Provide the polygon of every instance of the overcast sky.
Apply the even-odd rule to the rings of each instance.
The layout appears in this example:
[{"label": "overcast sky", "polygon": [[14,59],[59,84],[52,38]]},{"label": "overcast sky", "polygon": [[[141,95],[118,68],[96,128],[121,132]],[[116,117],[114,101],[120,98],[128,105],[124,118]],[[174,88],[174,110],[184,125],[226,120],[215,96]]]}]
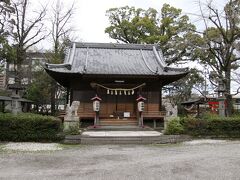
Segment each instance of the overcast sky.
[{"label": "overcast sky", "polygon": [[[75,35],[79,41],[88,42],[117,42],[114,40],[109,38],[107,34],[104,33],[105,28],[109,26],[108,19],[105,14],[108,9],[118,7],[122,7],[127,5],[132,6],[139,8],[148,9],[149,7],[154,8],[159,11],[164,3],[167,3],[174,7],[182,9],[183,14],[189,15],[191,22],[198,26],[199,30],[201,27],[199,17],[190,14],[200,14],[199,5],[198,0],[62,0],[64,3],[66,8],[70,6],[75,1],[75,13],[72,19],[72,24],[75,30]],[[226,4],[227,0],[213,0],[214,6],[221,10],[225,4]],[[49,41],[45,40],[45,41],[39,44],[38,48],[48,49],[52,47]],[[36,2],[47,3],[50,8],[55,0],[44,0],[38,1],[33,0],[35,4],[39,4]],[[201,0],[202,3],[209,1],[210,0]]]},{"label": "overcast sky", "polygon": [[[109,25],[108,20],[105,14],[109,8],[120,7],[128,5],[129,6],[133,6],[139,8],[147,9],[150,7],[157,9],[159,12],[165,2],[175,7],[183,10],[183,13],[187,13],[191,17],[191,21],[196,24],[200,23],[199,22],[199,18],[195,16],[191,16],[190,14],[200,14],[199,9],[198,0],[74,0],[61,0],[65,5],[65,7],[69,7],[75,1],[75,13],[72,20],[72,23],[75,30],[75,36],[77,36],[79,40],[86,42],[116,42],[109,38],[107,34],[104,33],[105,28]],[[218,7],[222,7],[228,0],[215,0],[214,5]],[[48,3],[49,7],[56,0],[48,0],[36,1],[34,0],[34,4],[38,2],[44,3]],[[42,42],[39,46],[46,47],[46,42]],[[202,2],[207,2],[204,0],[202,0]]]}]

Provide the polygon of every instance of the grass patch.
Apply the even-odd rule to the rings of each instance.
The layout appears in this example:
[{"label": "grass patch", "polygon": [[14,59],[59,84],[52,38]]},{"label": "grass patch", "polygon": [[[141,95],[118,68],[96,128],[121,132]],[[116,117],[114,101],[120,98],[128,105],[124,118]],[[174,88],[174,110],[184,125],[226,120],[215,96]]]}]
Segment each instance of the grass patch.
[{"label": "grass patch", "polygon": [[85,147],[85,145],[77,144],[59,144],[59,148],[60,147],[64,149],[69,149],[78,148]]},{"label": "grass patch", "polygon": [[180,143],[167,143],[163,144],[151,144],[148,146],[163,148],[176,147],[180,147],[184,144]]},{"label": "grass patch", "polygon": [[4,144],[2,143],[0,143],[0,153],[5,151],[4,148]]}]

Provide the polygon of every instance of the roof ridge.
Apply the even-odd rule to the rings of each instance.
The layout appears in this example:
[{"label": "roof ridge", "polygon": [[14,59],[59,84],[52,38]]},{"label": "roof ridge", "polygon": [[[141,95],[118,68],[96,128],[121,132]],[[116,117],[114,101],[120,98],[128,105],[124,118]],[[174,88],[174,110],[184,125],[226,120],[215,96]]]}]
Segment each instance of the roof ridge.
[{"label": "roof ridge", "polygon": [[114,43],[93,43],[77,42],[73,42],[71,46],[76,45],[76,48],[87,48],[87,47],[91,48],[114,49],[132,49],[141,50],[139,49],[146,50],[152,50],[153,46],[158,49],[160,49],[159,45],[157,44],[130,44]]}]

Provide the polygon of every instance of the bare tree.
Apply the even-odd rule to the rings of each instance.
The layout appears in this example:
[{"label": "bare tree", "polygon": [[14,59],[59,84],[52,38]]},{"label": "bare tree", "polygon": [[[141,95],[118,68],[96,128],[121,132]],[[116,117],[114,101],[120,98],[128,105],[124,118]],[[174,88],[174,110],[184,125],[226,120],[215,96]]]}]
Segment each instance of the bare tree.
[{"label": "bare tree", "polygon": [[9,35],[12,30],[12,27],[14,23],[14,19],[13,21],[12,16],[14,13],[14,9],[11,4],[10,1],[11,0],[0,0],[0,74],[3,71],[5,62],[10,60],[12,55],[12,49],[10,45],[9,44],[8,39]]},{"label": "bare tree", "polygon": [[53,16],[51,20],[52,29],[51,32],[54,48],[54,54],[61,54],[65,47],[66,46],[65,41],[69,40],[70,33],[74,30],[73,29],[69,24],[74,12],[74,3],[72,4],[70,8],[69,7],[66,11],[62,10],[64,9],[63,3],[59,0],[56,1],[55,7],[52,8]]},{"label": "bare tree", "polygon": [[11,5],[10,0],[0,0],[0,36],[4,36],[9,35],[9,31],[11,31],[11,27],[14,22],[11,16],[14,12],[14,8]]},{"label": "bare tree", "polygon": [[[64,5],[62,1],[58,0],[57,0],[52,9],[51,26],[52,24],[51,35],[53,43],[53,52],[51,53],[50,60],[51,63],[62,63],[65,55],[65,51],[70,41],[70,35],[73,30],[74,29],[70,26],[72,15],[73,17],[74,11],[74,3],[68,8],[64,11]],[[52,114],[55,114],[56,110],[56,100],[59,95],[60,90],[62,93],[62,88],[57,84],[55,80],[52,80],[51,87],[51,110]]]},{"label": "bare tree", "polygon": [[240,58],[236,53],[237,51],[237,46],[240,39],[240,29],[239,25],[240,19],[240,0],[228,0],[222,11],[214,7],[213,1],[209,1],[208,3],[204,5],[199,0],[199,4],[202,18],[203,18],[205,29],[202,33],[202,39],[198,42],[201,62],[208,65],[213,71],[217,75],[218,79],[223,81],[226,89],[227,107],[227,114],[231,115],[232,110],[231,93],[231,72],[239,67],[238,62]]},{"label": "bare tree", "polygon": [[234,81],[236,85],[236,89],[237,88],[233,95],[236,95],[240,93],[240,72],[235,71],[231,74],[233,74],[232,77],[232,81]]},{"label": "bare tree", "polygon": [[35,45],[41,41],[46,38],[45,28],[44,25],[43,20],[46,15],[46,7],[41,6],[41,8],[37,11],[30,11],[30,1],[28,0],[12,0],[12,3],[15,10],[15,19],[14,30],[12,34],[14,40],[14,44],[16,51],[16,58],[14,59],[15,73],[15,82],[20,84],[21,83],[22,75],[22,70],[21,66],[26,57],[26,51],[31,47]]}]

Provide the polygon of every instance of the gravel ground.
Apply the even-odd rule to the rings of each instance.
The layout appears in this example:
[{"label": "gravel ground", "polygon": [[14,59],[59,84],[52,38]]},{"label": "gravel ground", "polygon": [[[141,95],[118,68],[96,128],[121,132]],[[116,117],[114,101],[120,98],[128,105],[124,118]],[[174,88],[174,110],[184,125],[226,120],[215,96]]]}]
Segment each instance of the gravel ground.
[{"label": "gravel ground", "polygon": [[70,146],[59,151],[40,151],[36,152],[6,151],[0,150],[0,179],[15,179],[32,180],[37,179],[42,180],[47,179],[68,179],[111,180],[123,179],[150,180],[154,179],[159,180],[189,180],[199,179],[208,180],[240,180],[240,141],[231,141],[217,142],[201,141],[201,143],[166,145],[148,145],[144,146],[136,145],[115,145],[93,146]]},{"label": "gravel ground", "polygon": [[22,151],[50,151],[61,150],[63,149],[59,144],[55,143],[34,143],[28,142],[25,142],[21,143],[8,143],[5,145],[4,145],[2,149],[5,150]]}]

